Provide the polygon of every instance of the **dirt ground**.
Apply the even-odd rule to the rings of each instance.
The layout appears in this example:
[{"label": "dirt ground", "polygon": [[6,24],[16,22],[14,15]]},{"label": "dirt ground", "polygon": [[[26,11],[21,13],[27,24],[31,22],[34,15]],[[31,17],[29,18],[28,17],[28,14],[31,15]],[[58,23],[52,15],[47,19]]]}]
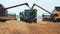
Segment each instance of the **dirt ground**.
[{"label": "dirt ground", "polygon": [[60,23],[56,23],[48,22],[44,22],[40,20],[39,19],[37,23],[31,23],[31,24],[20,21],[16,20],[9,20],[11,21],[7,21],[4,23],[0,22],[0,34],[60,34]]}]

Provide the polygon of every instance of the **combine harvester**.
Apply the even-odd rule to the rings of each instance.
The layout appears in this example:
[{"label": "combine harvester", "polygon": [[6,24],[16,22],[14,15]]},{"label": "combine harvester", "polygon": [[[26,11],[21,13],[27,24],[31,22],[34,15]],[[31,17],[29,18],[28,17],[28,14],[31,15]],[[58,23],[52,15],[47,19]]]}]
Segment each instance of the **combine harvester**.
[{"label": "combine harvester", "polygon": [[53,13],[52,13],[49,11],[36,4],[33,4],[32,8],[33,10],[34,6],[36,6],[48,13],[50,14],[50,18],[43,17],[46,15],[42,15],[43,18],[42,19],[43,21],[47,21],[56,22],[60,22],[60,7],[55,7],[55,9]]},{"label": "combine harvester", "polygon": [[16,20],[17,19],[16,16],[17,15],[9,16],[8,15],[7,9],[15,8],[16,7],[25,5],[29,7],[28,3],[24,3],[22,4],[21,4],[14,6],[6,8],[5,9],[1,3],[0,6],[0,21],[3,22],[7,21],[8,20]]}]

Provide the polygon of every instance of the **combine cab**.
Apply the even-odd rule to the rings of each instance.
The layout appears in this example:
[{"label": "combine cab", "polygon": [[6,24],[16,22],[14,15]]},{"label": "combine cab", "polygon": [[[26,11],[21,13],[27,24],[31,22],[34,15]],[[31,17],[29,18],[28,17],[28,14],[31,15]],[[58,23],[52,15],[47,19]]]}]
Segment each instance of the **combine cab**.
[{"label": "combine cab", "polygon": [[29,10],[25,10],[25,11],[20,13],[20,20],[23,21],[31,23],[33,22],[36,23],[37,21],[37,17],[36,19],[37,14],[37,10],[35,9],[27,9]]}]

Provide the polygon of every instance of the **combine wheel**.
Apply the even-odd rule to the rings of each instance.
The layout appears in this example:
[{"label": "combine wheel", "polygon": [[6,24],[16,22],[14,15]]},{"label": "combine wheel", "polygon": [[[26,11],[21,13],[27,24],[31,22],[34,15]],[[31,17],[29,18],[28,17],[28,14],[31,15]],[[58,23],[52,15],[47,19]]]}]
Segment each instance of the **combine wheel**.
[{"label": "combine wheel", "polygon": [[0,19],[0,22],[4,22],[8,20]]},{"label": "combine wheel", "polygon": [[37,23],[37,18],[32,21],[35,23]]}]

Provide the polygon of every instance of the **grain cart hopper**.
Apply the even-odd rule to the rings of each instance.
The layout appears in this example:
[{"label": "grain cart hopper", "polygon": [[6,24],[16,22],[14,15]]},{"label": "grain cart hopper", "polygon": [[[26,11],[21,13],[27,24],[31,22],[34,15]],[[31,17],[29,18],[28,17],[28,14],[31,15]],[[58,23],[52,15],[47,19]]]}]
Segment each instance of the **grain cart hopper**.
[{"label": "grain cart hopper", "polygon": [[[50,14],[50,18],[48,18],[50,19],[46,18],[47,19],[43,18],[42,20],[46,20],[48,19],[50,21],[54,22],[57,21],[57,22],[60,21],[60,7],[55,7],[55,9],[53,13],[52,13],[49,11],[36,4],[33,4],[32,8],[31,9],[35,8],[33,7],[35,6],[39,7],[41,9]],[[44,14],[43,16],[44,17]]]},{"label": "grain cart hopper", "polygon": [[29,7],[28,3],[24,3],[22,4],[21,4],[9,7],[5,8],[4,8],[2,4],[0,4],[0,21],[4,22],[8,20],[16,20],[17,19],[16,16],[17,15],[9,16],[8,15],[7,9],[15,8],[16,7],[25,5]]}]

